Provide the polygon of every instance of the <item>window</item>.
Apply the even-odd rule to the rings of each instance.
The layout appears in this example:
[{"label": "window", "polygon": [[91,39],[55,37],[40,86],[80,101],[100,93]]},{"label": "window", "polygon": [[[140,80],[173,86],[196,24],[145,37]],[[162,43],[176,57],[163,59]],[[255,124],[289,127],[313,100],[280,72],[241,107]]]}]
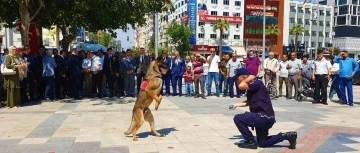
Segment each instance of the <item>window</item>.
[{"label": "window", "polygon": [[302,7],[298,7],[298,13],[303,13]]},{"label": "window", "polygon": [[324,11],[322,10],[320,10],[319,13],[322,17],[324,15]]},{"label": "window", "polygon": [[346,6],[339,6],[339,15],[348,14],[349,14],[349,6],[345,5]]},{"label": "window", "polygon": [[310,36],[310,34],[308,30],[305,30],[305,36]]},{"label": "window", "polygon": [[346,17],[344,16],[338,16],[337,19],[337,25],[345,25],[346,23]]},{"label": "window", "polygon": [[323,37],[323,32],[321,30],[319,33],[320,38],[321,37]]},{"label": "window", "polygon": [[235,6],[241,6],[241,1],[235,1]]},{"label": "window", "polygon": [[352,16],[351,19],[351,25],[357,25],[357,21],[356,23],[357,17],[356,16]]},{"label": "window", "polygon": [[304,43],[305,47],[309,47],[309,42],[308,41],[304,41]]},{"label": "window", "polygon": [[127,36],[127,41],[129,41],[129,36]]},{"label": "window", "polygon": [[303,23],[302,19],[297,19],[297,24],[303,24]]},{"label": "window", "polygon": [[211,0],[211,4],[218,4],[218,0]]},{"label": "window", "polygon": [[326,21],[326,26],[329,27],[330,25],[330,21]]},{"label": "window", "polygon": [[347,4],[347,0],[338,0],[338,5]]},{"label": "window", "polygon": [[198,26],[202,26],[205,25],[205,22],[198,22]]},{"label": "window", "polygon": [[352,4],[358,4],[358,0],[352,0]]},{"label": "window", "polygon": [[329,37],[329,32],[325,32],[325,37]]},{"label": "window", "polygon": [[326,11],[326,16],[331,16],[331,15],[330,11]]},{"label": "window", "polygon": [[229,0],[223,0],[223,5],[229,5]]},{"label": "window", "polygon": [[321,22],[320,20],[319,25],[320,26],[324,26],[324,22]]},{"label": "window", "polygon": [[239,29],[240,28],[240,24],[236,24],[236,28]]},{"label": "window", "polygon": [[312,23],[312,25],[317,25],[317,21],[315,20],[313,20]]},{"label": "window", "polygon": [[310,25],[310,20],[309,19],[305,19],[305,25]]},{"label": "window", "polygon": [[305,11],[306,14],[310,14],[311,13],[309,8],[306,8]]},{"label": "window", "polygon": [[223,12],[223,16],[229,16],[229,12]]},{"label": "window", "polygon": [[316,33],[316,31],[312,31],[311,34],[313,36],[317,36]]},{"label": "window", "polygon": [[227,34],[223,34],[222,37],[224,39],[228,39],[229,35]]},{"label": "window", "polygon": [[240,38],[240,35],[234,35],[234,39],[237,40],[241,39]]},{"label": "window", "polygon": [[290,9],[291,12],[296,12],[296,10],[295,6],[291,6]]},{"label": "window", "polygon": [[294,18],[290,18],[290,23],[295,23],[295,19]]},{"label": "window", "polygon": [[210,34],[210,38],[215,39],[217,38],[217,34]]},{"label": "window", "polygon": [[318,46],[321,46],[322,48],[322,42],[318,42]]},{"label": "window", "polygon": [[184,5],[184,1],[182,1],[181,4],[182,7]]},{"label": "window", "polygon": [[217,15],[217,11],[211,11],[211,15]]},{"label": "window", "polygon": [[204,34],[202,33],[198,33],[198,38],[204,38]]},{"label": "window", "polygon": [[316,43],[315,42],[311,42],[311,47],[315,47],[316,45],[315,46]]},{"label": "window", "polygon": [[241,13],[234,13],[233,15],[238,17],[241,16]]}]

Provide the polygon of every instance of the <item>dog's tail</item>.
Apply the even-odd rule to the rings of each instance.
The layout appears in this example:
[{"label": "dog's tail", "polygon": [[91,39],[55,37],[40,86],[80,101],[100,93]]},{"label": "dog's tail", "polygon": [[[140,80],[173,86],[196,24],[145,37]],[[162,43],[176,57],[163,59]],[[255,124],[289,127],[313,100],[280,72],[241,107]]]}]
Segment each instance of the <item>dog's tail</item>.
[{"label": "dog's tail", "polygon": [[135,126],[134,118],[135,108],[134,106],[131,120],[131,123],[129,129],[125,132],[123,133],[126,135],[132,134],[131,133],[133,130]]}]

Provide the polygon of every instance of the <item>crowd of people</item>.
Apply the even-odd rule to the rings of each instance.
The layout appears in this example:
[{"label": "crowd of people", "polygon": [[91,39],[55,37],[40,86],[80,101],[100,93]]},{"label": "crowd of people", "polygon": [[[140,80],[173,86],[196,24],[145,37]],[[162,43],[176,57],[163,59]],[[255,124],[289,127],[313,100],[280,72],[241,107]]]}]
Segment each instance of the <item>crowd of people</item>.
[{"label": "crowd of people", "polygon": [[[45,100],[49,101],[67,98],[80,99],[84,97],[91,98],[96,97],[101,98],[105,96],[110,97],[135,97],[139,90],[140,86],[150,64],[155,58],[150,52],[146,53],[145,48],[140,48],[139,55],[133,58],[133,51],[129,49],[124,52],[115,52],[109,47],[106,52],[101,50],[95,51],[78,51],[75,47],[69,52],[55,50],[47,50],[44,46],[40,46],[38,51],[32,56],[31,50],[28,46],[18,49],[14,46],[1,53],[0,61],[6,69],[12,69],[16,74],[6,74],[2,72],[0,76],[4,80],[0,93],[0,98],[7,101],[7,108],[18,107],[23,103],[36,100]],[[206,99],[209,96],[238,97],[239,98],[245,94],[245,90],[239,90],[235,71],[241,68],[246,68],[250,74],[259,77],[262,65],[264,69],[264,77],[265,85],[270,81],[276,85],[278,80],[279,89],[275,96],[281,98],[283,83],[286,87],[286,98],[293,99],[301,87],[309,87],[311,82],[315,82],[315,102],[327,104],[327,83],[332,77],[332,84],[329,96],[331,100],[335,92],[341,101],[352,106],[353,101],[351,78],[358,69],[357,61],[348,57],[347,51],[342,51],[339,57],[325,59],[322,51],[318,52],[318,57],[314,62],[310,63],[307,56],[302,56],[302,61],[296,58],[296,54],[291,52],[290,57],[283,55],[279,61],[274,57],[274,53],[270,52],[269,57],[262,62],[253,51],[249,51],[246,59],[242,60],[238,59],[235,53],[223,54],[221,58],[216,53],[216,49],[211,49],[209,56],[205,57],[199,54],[190,55],[182,59],[178,51],[174,51],[173,56],[168,55],[166,51],[162,51],[161,55],[169,69],[168,73],[163,76],[163,89],[160,93],[165,96],[182,96]],[[345,86],[348,92],[348,100],[345,94]],[[214,84],[215,91],[211,92]],[[185,90],[183,94],[183,84]]]}]

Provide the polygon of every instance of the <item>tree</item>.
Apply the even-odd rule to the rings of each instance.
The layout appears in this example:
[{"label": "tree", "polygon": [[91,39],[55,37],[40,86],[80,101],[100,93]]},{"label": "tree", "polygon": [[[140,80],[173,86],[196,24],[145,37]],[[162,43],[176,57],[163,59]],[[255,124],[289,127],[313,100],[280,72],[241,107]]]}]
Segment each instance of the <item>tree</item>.
[{"label": "tree", "polygon": [[181,55],[185,55],[191,50],[190,39],[192,33],[190,27],[187,26],[179,23],[174,20],[169,24],[167,31],[166,32],[170,39],[170,43],[175,45],[176,50],[178,50],[180,54]]},{"label": "tree", "polygon": [[150,41],[148,45],[148,47],[151,51],[152,49],[155,50],[155,33],[153,33],[150,39]]},{"label": "tree", "polygon": [[[166,11],[173,8],[171,0],[139,0],[135,1],[111,0],[102,1],[98,0],[47,0],[42,4],[47,8],[40,10],[37,18],[34,17],[34,22],[42,27],[48,28],[52,25],[58,26],[63,36],[62,44],[64,50],[67,50],[69,45],[77,36],[77,27],[83,27],[90,32],[96,32],[100,30],[106,30],[114,36],[116,34],[112,29],[127,29],[128,24],[133,27],[136,24],[141,26],[146,23],[145,15],[152,11],[159,12]],[[17,4],[11,1],[16,1],[14,0],[0,0],[0,6],[4,6],[0,11],[0,21],[4,21],[8,26],[14,26],[14,22],[20,18],[20,14],[13,12],[20,9],[13,9]],[[30,2],[35,2],[35,0],[20,0],[23,1]],[[10,17],[3,17],[10,13]],[[37,5],[31,5],[32,8]]]},{"label": "tree", "polygon": [[298,37],[299,35],[304,33],[305,30],[304,27],[298,24],[295,24],[290,30],[290,34],[295,35],[295,55],[297,55],[298,41]]},{"label": "tree", "polygon": [[215,24],[213,28],[213,31],[216,31],[218,29],[220,30],[219,45],[219,56],[222,57],[223,36],[225,30],[226,32],[229,28],[229,24],[228,20],[226,20],[218,19]]},{"label": "tree", "polygon": [[272,24],[272,25],[267,26],[265,31],[266,35],[270,36],[271,38],[271,46],[270,44],[271,48],[272,48],[274,44],[275,44],[274,39],[276,36],[280,35],[280,30],[277,25]]},{"label": "tree", "polygon": [[340,48],[338,47],[334,47],[332,53],[332,55],[336,56],[340,54]]},{"label": "tree", "polygon": [[104,31],[99,31],[96,33],[91,33],[90,36],[91,40],[97,42],[99,43],[97,44],[100,44],[106,47],[110,47],[110,44],[113,39],[113,37],[111,36],[112,35]]},{"label": "tree", "polygon": [[29,45],[29,31],[31,22],[36,18],[39,12],[44,6],[44,0],[0,0],[0,22],[6,22],[8,27],[13,27],[17,26],[17,23],[21,23],[20,29],[19,29],[21,36],[22,45]]}]

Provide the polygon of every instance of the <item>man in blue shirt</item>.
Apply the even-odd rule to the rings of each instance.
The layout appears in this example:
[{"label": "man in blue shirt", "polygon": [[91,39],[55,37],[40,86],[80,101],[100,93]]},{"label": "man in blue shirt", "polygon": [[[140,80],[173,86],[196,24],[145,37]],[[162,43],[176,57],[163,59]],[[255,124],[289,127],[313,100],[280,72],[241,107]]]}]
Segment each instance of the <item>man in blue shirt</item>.
[{"label": "man in blue shirt", "polygon": [[44,77],[46,82],[45,95],[45,99],[48,100],[54,100],[54,96],[55,84],[54,80],[55,78],[55,70],[57,66],[57,65],[53,57],[52,58],[53,52],[52,50],[47,50],[46,52],[46,56],[44,56],[43,61],[43,77]]},{"label": "man in blue shirt", "polygon": [[126,53],[126,57],[122,59],[123,63],[123,64],[120,65],[123,66],[123,69],[125,73],[124,78],[124,85],[127,98],[128,97],[135,97],[135,92],[134,94],[135,88],[135,78],[136,66],[136,62],[134,58],[132,56],[132,51],[129,49],[127,49]]},{"label": "man in blue shirt", "polygon": [[[240,132],[246,141],[238,144],[239,147],[244,148],[253,149],[257,149],[257,146],[262,147],[268,147],[287,139],[290,143],[289,149],[295,149],[296,147],[297,132],[291,132],[281,133],[272,136],[268,136],[268,132],[270,128],[274,125],[275,121],[275,115],[270,98],[269,94],[266,88],[263,83],[259,80],[255,80],[255,76],[249,74],[248,70],[244,68],[239,68],[236,73],[237,81],[241,90],[247,90],[247,100],[243,103],[238,104],[234,104],[232,109],[235,109],[237,107],[244,107],[249,106],[250,112],[246,112],[242,114],[238,114],[234,116],[234,121]],[[247,127],[251,127],[256,129],[257,143],[256,142],[253,135]]]},{"label": "man in blue shirt", "polygon": [[[339,63],[339,67],[340,87],[340,93],[338,93],[344,105],[345,104],[349,104],[349,106],[353,106],[353,89],[352,84],[353,86],[353,82],[352,80],[354,75],[359,69],[359,65],[354,59],[349,57],[348,52],[349,51],[341,51],[340,54],[340,56],[337,56],[334,60],[335,63]],[[345,87],[347,88],[348,99],[346,98]]]}]

